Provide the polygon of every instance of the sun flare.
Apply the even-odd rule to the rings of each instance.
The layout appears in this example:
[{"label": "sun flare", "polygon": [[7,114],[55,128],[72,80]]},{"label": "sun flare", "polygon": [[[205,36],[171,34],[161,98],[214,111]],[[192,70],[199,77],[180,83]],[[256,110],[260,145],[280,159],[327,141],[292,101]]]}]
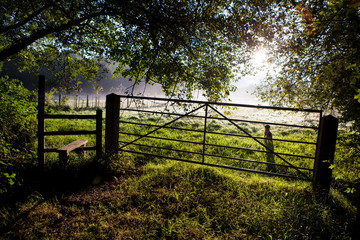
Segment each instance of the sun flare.
[{"label": "sun flare", "polygon": [[257,66],[261,66],[266,63],[267,57],[267,51],[264,49],[260,49],[256,51],[255,51],[252,57],[252,59],[253,65]]}]

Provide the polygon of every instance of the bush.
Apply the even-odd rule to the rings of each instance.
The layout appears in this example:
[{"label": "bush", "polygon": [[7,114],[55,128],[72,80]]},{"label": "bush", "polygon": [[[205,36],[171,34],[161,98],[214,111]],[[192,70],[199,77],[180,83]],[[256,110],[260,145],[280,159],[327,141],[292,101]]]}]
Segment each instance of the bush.
[{"label": "bush", "polygon": [[23,158],[28,157],[33,154],[34,150],[36,133],[36,95],[28,90],[17,80],[8,78],[8,76],[0,77],[0,97],[1,101],[0,116],[0,158]]}]

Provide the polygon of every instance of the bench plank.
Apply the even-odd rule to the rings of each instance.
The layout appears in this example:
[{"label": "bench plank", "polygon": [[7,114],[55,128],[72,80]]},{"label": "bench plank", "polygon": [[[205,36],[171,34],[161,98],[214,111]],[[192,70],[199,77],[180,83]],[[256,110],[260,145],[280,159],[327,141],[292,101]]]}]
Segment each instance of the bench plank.
[{"label": "bench plank", "polygon": [[69,157],[69,153],[74,150],[81,147],[86,146],[86,144],[88,141],[89,140],[79,139],[64,146],[57,149],[58,153],[59,151],[59,156],[60,160],[64,162],[65,163],[67,162]]},{"label": "bench plank", "polygon": [[89,140],[80,139],[78,140],[77,140],[66,145],[57,149],[59,151],[66,151],[68,153],[82,146],[85,146],[88,141]]}]

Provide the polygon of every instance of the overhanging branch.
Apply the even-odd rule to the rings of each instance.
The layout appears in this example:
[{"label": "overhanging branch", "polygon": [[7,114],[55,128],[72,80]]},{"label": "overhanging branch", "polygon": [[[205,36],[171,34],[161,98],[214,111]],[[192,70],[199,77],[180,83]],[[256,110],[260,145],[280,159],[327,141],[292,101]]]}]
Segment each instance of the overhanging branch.
[{"label": "overhanging branch", "polygon": [[28,37],[17,43],[13,44],[9,47],[5,49],[0,51],[0,62],[17,53],[24,49],[36,41],[48,35],[66,30],[74,26],[76,26],[87,20],[95,18],[101,16],[114,14],[115,13],[110,13],[101,11],[102,12],[98,12],[90,14],[81,18],[72,20],[65,24],[63,24],[59,26],[42,29],[38,31],[35,32]]}]

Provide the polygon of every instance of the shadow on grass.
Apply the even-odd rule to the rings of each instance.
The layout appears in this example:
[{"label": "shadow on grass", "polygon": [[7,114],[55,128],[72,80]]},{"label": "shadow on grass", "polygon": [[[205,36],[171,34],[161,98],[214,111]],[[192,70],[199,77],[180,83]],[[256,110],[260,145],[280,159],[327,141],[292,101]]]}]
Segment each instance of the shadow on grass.
[{"label": "shadow on grass", "polygon": [[0,175],[0,182],[1,186],[0,197],[0,234],[7,231],[9,227],[28,212],[32,210],[31,209],[19,215],[17,213],[22,204],[26,202],[35,200],[37,203],[34,207],[47,200],[54,198],[61,199],[83,189],[97,185],[105,181],[112,180],[114,176],[125,175],[131,176],[135,169],[125,168],[114,170],[109,167],[108,159],[91,159],[77,164],[71,164],[66,166],[54,165],[43,168],[39,168],[35,164],[18,161],[7,162],[0,165],[0,173],[6,173],[13,176],[10,180],[3,174]]},{"label": "shadow on grass", "polygon": [[46,167],[42,169],[30,163],[13,162],[11,165],[0,170],[4,172],[16,173],[15,183],[12,186],[8,185],[4,192],[0,196],[2,200],[2,204],[8,204],[17,201],[25,200],[29,195],[35,192],[42,195],[45,198],[64,195],[71,193],[91,184],[97,184],[101,177],[106,176],[107,169],[97,161],[93,160],[84,164],[75,166],[69,166],[65,167],[57,166]]}]

